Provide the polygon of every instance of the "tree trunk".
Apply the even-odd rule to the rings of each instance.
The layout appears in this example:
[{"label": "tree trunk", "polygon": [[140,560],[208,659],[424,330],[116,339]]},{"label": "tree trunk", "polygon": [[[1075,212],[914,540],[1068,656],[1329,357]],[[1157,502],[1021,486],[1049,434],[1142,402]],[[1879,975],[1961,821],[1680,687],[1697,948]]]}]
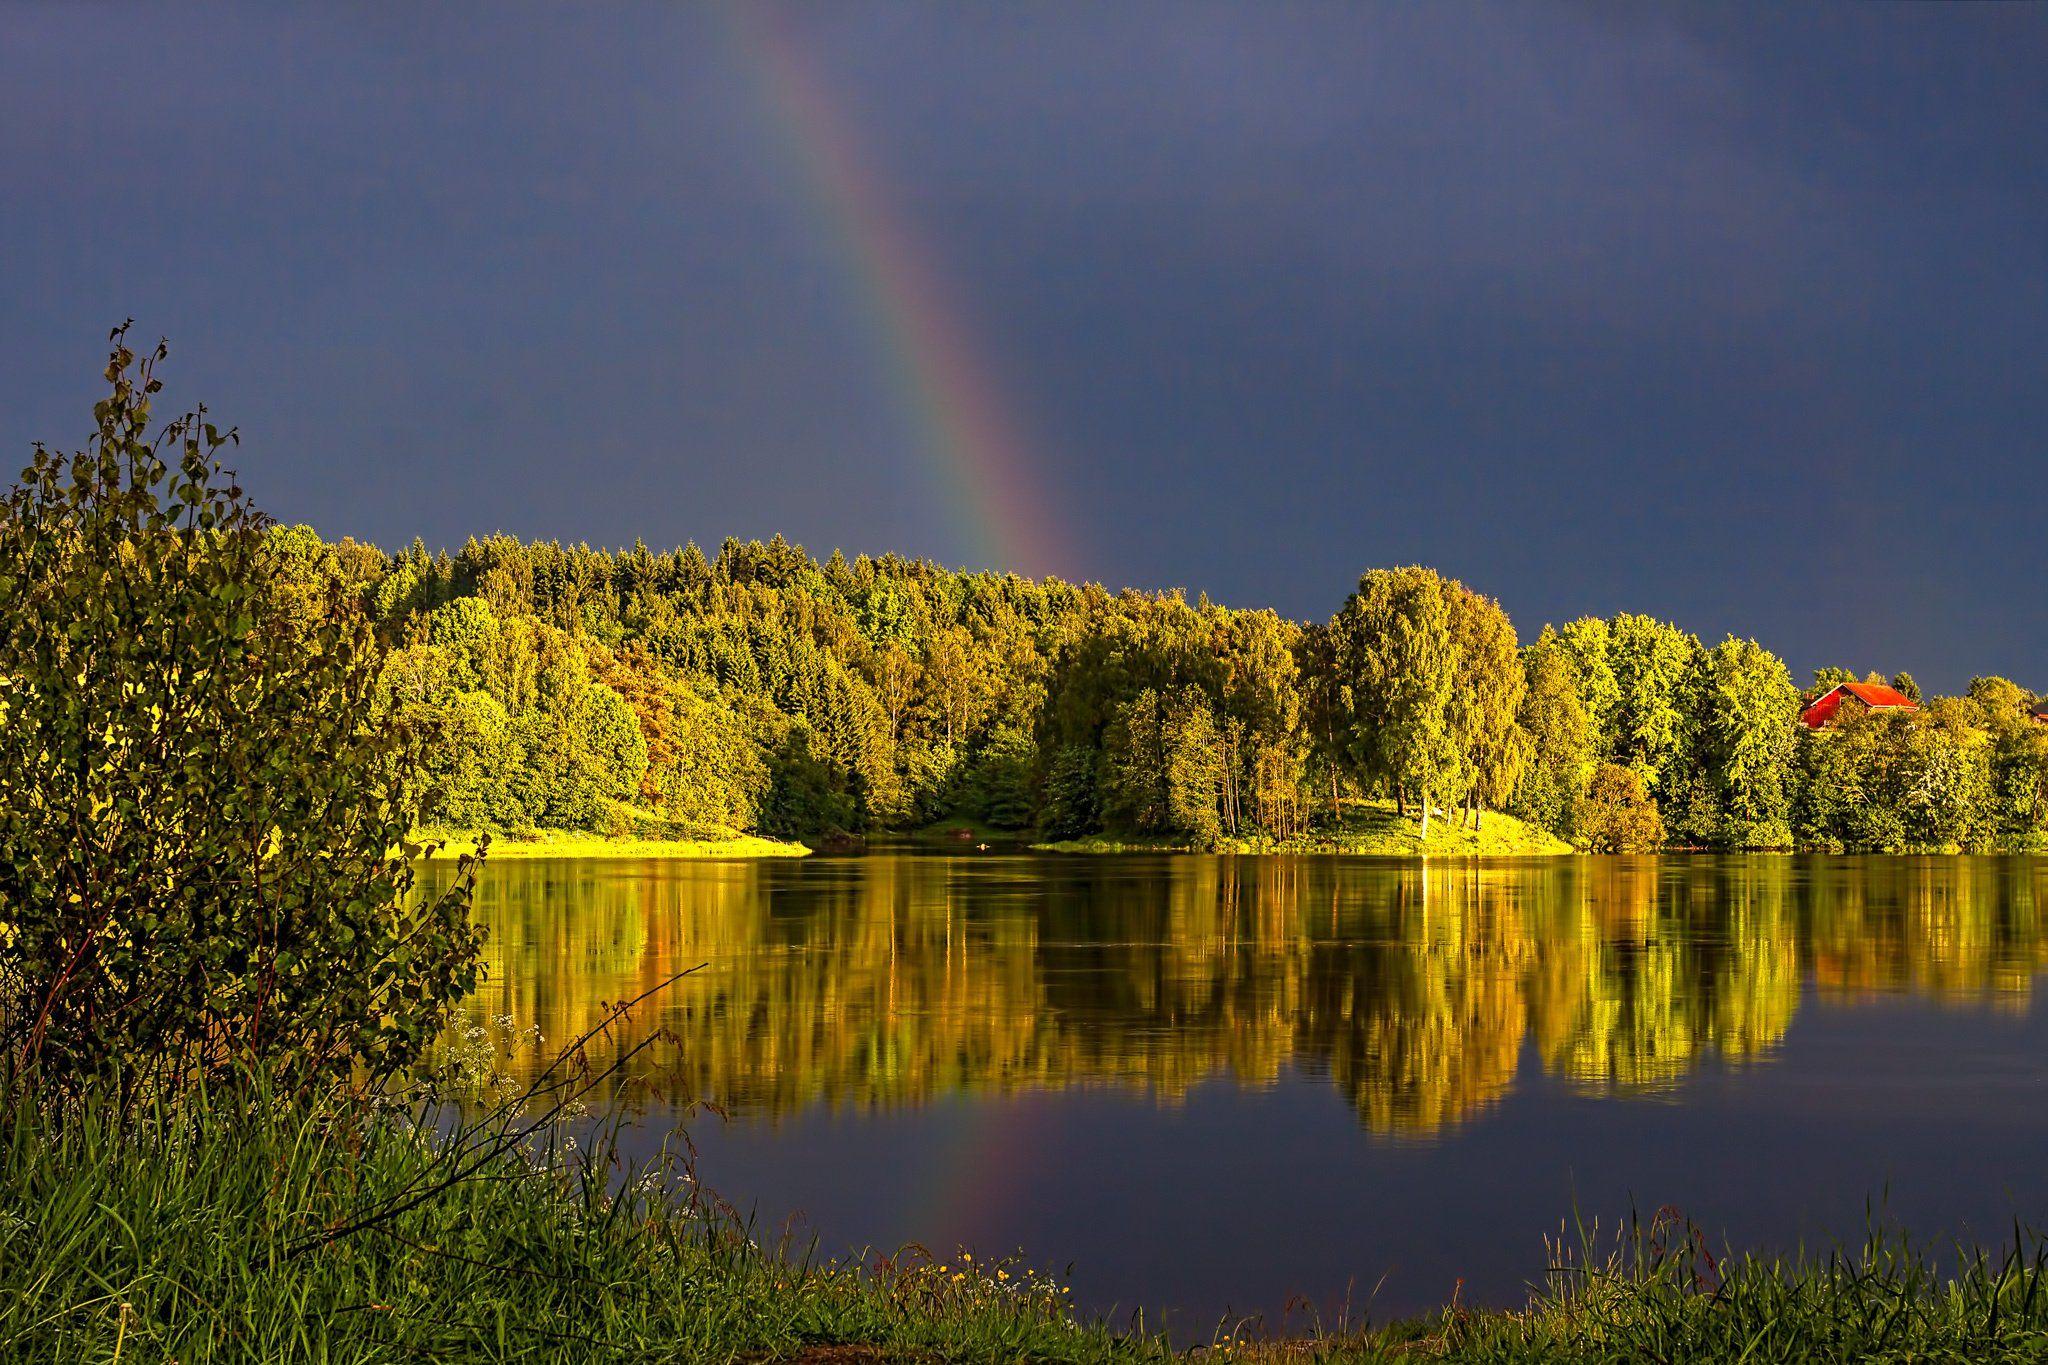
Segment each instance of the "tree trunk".
[{"label": "tree trunk", "polygon": [[1236,836],[1239,830],[1238,754],[1232,740],[1226,735],[1222,743],[1225,780],[1225,798],[1227,809],[1226,823],[1231,836]]},{"label": "tree trunk", "polygon": [[1420,837],[1425,844],[1428,837],[1431,811],[1431,802],[1429,793],[1425,790],[1421,795],[1421,816]]}]

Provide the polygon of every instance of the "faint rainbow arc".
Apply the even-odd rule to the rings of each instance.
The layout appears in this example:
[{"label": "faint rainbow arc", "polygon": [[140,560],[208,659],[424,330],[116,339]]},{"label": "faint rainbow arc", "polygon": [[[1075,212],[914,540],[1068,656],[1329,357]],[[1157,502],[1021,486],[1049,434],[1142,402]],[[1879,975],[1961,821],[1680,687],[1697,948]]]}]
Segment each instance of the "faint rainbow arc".
[{"label": "faint rainbow arc", "polygon": [[[1030,1191],[1036,1160],[1059,1128],[1054,1113],[1029,1091],[1004,1096],[971,1090],[954,1097],[964,1107],[926,1181],[901,1214],[906,1235],[914,1239],[944,1236],[949,1245],[927,1246],[933,1253],[950,1254],[962,1245],[979,1257],[1001,1258],[1020,1248],[992,1240],[995,1230],[1004,1226]],[[1028,1256],[1046,1249],[1023,1247]]]},{"label": "faint rainbow arc", "polygon": [[1073,568],[1071,551],[1044,502],[1029,444],[928,256],[901,214],[807,54],[767,4],[739,3],[726,8],[740,43],[754,60],[765,98],[789,147],[803,165],[809,187],[835,226],[861,301],[884,341],[892,381],[946,499],[968,523],[973,550],[989,561],[981,567],[1038,574]]}]

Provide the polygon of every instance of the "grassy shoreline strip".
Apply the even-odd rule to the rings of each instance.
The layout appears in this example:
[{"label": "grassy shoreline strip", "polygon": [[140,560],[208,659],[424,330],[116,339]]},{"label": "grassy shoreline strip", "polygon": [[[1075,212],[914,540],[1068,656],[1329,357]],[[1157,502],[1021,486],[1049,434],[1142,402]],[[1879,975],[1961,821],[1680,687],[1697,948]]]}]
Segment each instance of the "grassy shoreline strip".
[{"label": "grassy shoreline strip", "polygon": [[1036,851],[1072,854],[1179,852],[1332,854],[1375,857],[1454,856],[1565,856],[1574,852],[1572,846],[1547,831],[1504,814],[1487,812],[1476,832],[1453,814],[1432,820],[1428,839],[1423,839],[1419,818],[1399,814],[1390,802],[1353,802],[1346,808],[1340,828],[1282,839],[1223,839],[1204,851],[1171,839],[1108,833],[1029,845]]},{"label": "grassy shoreline strip", "polygon": [[47,1361],[444,1360],[934,1362],[1398,1361],[1535,1362],[1882,1360],[1999,1361],[2048,1359],[2048,1241],[2018,1230],[2006,1249],[1934,1259],[1884,1234],[1818,1259],[1714,1258],[1692,1224],[1663,1213],[1601,1248],[1552,1247],[1549,1272],[1521,1310],[1448,1308],[1416,1319],[1269,1338],[1254,1322],[1220,1323],[1209,1342],[1179,1342],[1077,1316],[1060,1278],[955,1252],[823,1261],[806,1248],[763,1246],[744,1221],[697,1188],[681,1165],[615,1174],[602,1134],[584,1151],[561,1129],[528,1130],[516,1117],[457,1128],[449,1111],[386,1109],[343,1095],[312,1102],[249,1094],[192,1098],[175,1108],[118,1119],[104,1101],[53,1119],[24,1104],[0,1122],[0,1358]]},{"label": "grassy shoreline strip", "polygon": [[[644,838],[613,838],[597,834],[546,830],[527,836],[492,835],[488,854],[490,861],[533,858],[712,859],[794,858],[808,856],[812,850],[803,844],[747,835],[697,839]],[[441,845],[429,856],[448,861],[475,852],[480,835],[469,831],[423,831],[418,837]]]}]

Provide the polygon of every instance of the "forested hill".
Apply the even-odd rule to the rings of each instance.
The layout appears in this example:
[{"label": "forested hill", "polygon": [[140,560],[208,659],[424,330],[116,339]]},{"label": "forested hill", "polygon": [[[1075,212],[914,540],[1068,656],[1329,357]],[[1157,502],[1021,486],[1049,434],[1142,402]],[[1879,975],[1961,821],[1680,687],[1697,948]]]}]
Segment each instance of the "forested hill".
[{"label": "forested hill", "polygon": [[1150,593],[950,569],[898,557],[816,560],[782,540],[725,543],[714,560],[695,548],[611,552],[496,536],[436,555],[419,546],[395,555],[293,526],[272,532],[280,585],[306,599],[369,612],[392,649],[384,680],[389,703],[440,731],[441,820],[465,828],[764,832],[781,835],[907,828],[954,816],[1060,839],[1105,829],[1206,843],[1229,837],[1297,838],[1357,796],[1391,796],[1407,811],[1463,821],[1504,809],[1589,847],[1702,846],[2019,847],[2038,837],[2048,805],[2048,728],[2026,718],[2031,695],[2001,679],[1979,679],[1969,697],[1847,719],[1818,737],[1796,725],[1801,694],[1776,655],[1747,639],[1708,646],[1675,626],[1632,615],[1576,621],[1522,644],[1499,604],[1427,569],[1372,570],[1323,624]]}]

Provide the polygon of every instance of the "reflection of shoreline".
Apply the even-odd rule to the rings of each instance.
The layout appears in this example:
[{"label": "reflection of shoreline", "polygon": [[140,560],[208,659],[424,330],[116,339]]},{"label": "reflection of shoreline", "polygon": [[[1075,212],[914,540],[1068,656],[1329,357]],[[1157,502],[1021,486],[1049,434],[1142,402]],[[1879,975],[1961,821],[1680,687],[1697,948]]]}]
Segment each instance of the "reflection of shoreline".
[{"label": "reflection of shoreline", "polygon": [[828,865],[519,863],[488,870],[477,909],[490,928],[487,980],[472,1013],[540,1027],[514,1069],[683,966],[708,964],[649,1004],[613,1049],[658,1026],[676,1035],[655,1083],[669,1096],[715,1098],[739,1114],[779,1114],[804,1106],[909,1106],[946,1093],[1107,1085],[1142,1088],[1170,1104],[1207,1077],[1268,1085],[1289,1067],[1335,1083],[1371,1131],[1429,1133],[1499,1100],[1512,1086],[1525,1039],[1546,1071],[1596,1094],[1674,1086],[1708,1054],[1736,1064],[1774,1048],[1796,1010],[1802,976],[1829,1002],[1903,990],[1937,999],[2024,999],[2048,954],[2038,914],[2048,867],[2028,860],[1587,859],[1549,864],[1363,866],[1327,860],[1189,858],[1049,871],[1037,860],[873,857]]}]

